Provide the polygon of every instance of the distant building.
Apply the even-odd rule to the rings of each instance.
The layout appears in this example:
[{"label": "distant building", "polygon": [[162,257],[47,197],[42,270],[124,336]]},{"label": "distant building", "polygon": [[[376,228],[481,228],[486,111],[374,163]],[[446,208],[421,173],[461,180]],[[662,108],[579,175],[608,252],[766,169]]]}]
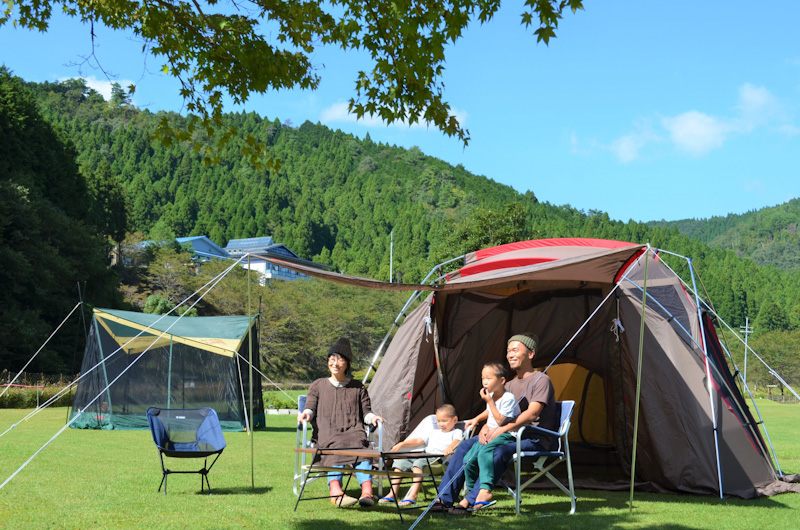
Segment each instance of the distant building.
[{"label": "distant building", "polygon": [[175,239],[180,245],[190,244],[198,261],[206,261],[209,259],[227,259],[230,257],[227,251],[215,243],[206,236],[193,236],[189,237],[180,237]]},{"label": "distant building", "polygon": [[[301,278],[308,278],[308,276],[273,264],[266,261],[260,256],[278,259],[326,270],[330,269],[329,266],[303,259],[282,243],[275,243],[271,236],[230,240],[225,249],[231,258],[238,259],[247,254],[253,255],[249,258],[250,270],[257,271],[261,274],[260,284],[270,279],[287,280],[295,280]],[[247,258],[241,262],[247,268]]]}]

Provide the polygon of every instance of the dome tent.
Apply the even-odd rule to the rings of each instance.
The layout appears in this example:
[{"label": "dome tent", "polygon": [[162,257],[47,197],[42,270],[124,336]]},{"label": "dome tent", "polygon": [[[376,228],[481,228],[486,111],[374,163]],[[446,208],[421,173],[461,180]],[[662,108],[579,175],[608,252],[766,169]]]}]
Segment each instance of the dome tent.
[{"label": "dome tent", "polygon": [[[146,412],[149,407],[172,408],[190,408],[211,407],[217,412],[224,430],[244,430],[249,420],[254,428],[264,427],[265,423],[258,360],[257,320],[245,316],[195,317],[163,316],[117,310],[95,309],[81,369],[83,376],[78,384],[70,418],[75,420],[70,427],[102,429],[148,429]],[[252,372],[253,390],[253,419],[249,418],[250,375],[247,370],[250,347],[250,336],[254,355]]]},{"label": "dome tent", "polygon": [[[321,272],[315,276],[372,288],[409,289],[433,291],[400,325],[368,387],[374,411],[385,419],[385,442],[389,445],[405,437],[415,424],[443,403],[453,403],[461,419],[475,416],[484,406],[478,397],[480,365],[505,359],[506,340],[513,334],[531,330],[541,338],[533,366],[547,371],[553,381],[557,400],[573,400],[577,403],[569,436],[577,487],[624,489],[630,486],[635,418],[639,417],[634,479],[637,489],[662,492],[748,497],[800,489],[786,481],[730,370],[713,327],[713,313],[681,281],[650,246],[597,239],[567,238],[525,241],[465,254],[463,266],[434,285],[382,285],[376,281]],[[640,338],[642,347],[641,386],[637,384]],[[641,392],[639,410],[635,409],[637,392]]]}]

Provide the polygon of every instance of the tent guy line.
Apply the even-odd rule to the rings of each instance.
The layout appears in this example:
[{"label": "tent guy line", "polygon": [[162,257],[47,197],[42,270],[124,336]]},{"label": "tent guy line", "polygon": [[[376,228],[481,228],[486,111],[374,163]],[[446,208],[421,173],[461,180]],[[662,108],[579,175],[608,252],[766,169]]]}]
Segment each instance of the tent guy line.
[{"label": "tent guy line", "polygon": [[[157,322],[182,305],[192,297],[207,287],[209,288],[203,293],[190,305],[188,309],[192,309],[214,287],[229,273],[238,262],[238,261],[202,287],[190,295],[174,308],[157,320]],[[68,428],[75,421],[81,416],[76,415],[68,422],[38,450],[0,485],[0,490],[14,478],[50,444]],[[141,359],[144,355],[140,355],[135,359],[115,378],[88,403],[81,411],[82,412],[103,395],[118,379]],[[159,339],[166,335],[171,328],[184,316],[180,315],[176,321],[174,322],[155,339],[152,344],[145,349],[142,353],[146,353],[152,345],[157,343]],[[114,353],[121,351],[123,347],[119,347]],[[95,365],[96,368],[102,362]],[[144,333],[144,330],[139,334]]]}]

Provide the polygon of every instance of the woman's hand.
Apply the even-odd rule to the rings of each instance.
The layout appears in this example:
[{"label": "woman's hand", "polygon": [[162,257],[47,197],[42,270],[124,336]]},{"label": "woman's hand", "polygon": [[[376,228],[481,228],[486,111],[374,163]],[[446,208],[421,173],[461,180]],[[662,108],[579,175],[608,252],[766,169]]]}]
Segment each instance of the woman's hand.
[{"label": "woman's hand", "polygon": [[371,424],[376,427],[378,426],[378,422],[384,422],[383,418],[377,415],[373,417],[371,421]]},{"label": "woman's hand", "polygon": [[304,421],[310,421],[310,416],[308,413],[304,412],[300,412],[299,414],[298,412],[297,419],[298,423],[302,423]]}]

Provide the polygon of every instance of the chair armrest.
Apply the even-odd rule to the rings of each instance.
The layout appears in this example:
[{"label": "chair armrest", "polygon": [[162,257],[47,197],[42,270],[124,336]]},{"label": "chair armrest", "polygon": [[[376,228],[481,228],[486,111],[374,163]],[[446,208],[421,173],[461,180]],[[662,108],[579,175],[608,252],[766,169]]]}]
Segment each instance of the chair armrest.
[{"label": "chair armrest", "polygon": [[514,433],[515,437],[520,438],[524,430],[529,429],[536,433],[548,435],[556,438],[560,437],[560,433],[532,425],[525,425],[518,430]]}]

